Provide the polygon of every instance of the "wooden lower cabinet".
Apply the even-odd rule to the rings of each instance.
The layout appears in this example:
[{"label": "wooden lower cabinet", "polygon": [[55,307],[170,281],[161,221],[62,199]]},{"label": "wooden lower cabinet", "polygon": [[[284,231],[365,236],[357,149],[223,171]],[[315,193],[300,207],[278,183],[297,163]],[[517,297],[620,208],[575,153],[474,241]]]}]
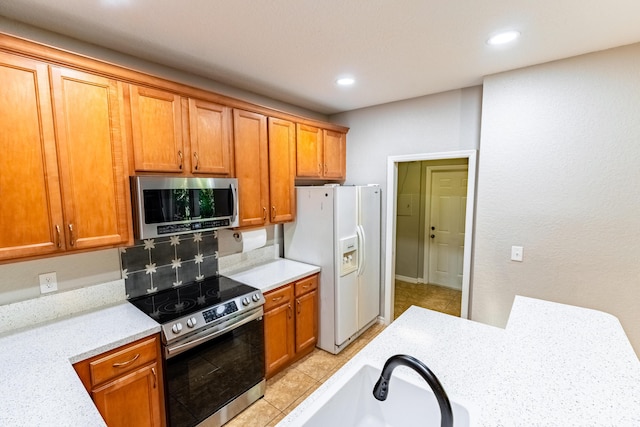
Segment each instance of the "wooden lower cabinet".
[{"label": "wooden lower cabinet", "polygon": [[154,335],[75,364],[74,367],[100,413],[109,427],[130,426],[148,426],[159,427],[165,425],[164,401],[162,364],[160,350],[160,336]]},{"label": "wooden lower cabinet", "polygon": [[318,275],[316,274],[295,282],[288,284],[269,292],[265,293],[264,321],[265,339],[265,375],[269,378],[313,350],[317,342],[318,284]]}]

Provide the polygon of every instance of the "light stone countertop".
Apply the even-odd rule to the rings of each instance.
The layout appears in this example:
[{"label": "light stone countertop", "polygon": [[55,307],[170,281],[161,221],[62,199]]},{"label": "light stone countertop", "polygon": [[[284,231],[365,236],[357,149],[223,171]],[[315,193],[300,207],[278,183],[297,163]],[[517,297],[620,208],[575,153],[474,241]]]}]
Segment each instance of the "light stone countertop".
[{"label": "light stone countertop", "polygon": [[277,288],[281,286],[303,278],[320,271],[320,267],[283,258],[279,258],[269,262],[230,274],[228,274],[228,277],[254,287],[258,288],[264,293]]},{"label": "light stone countertop", "polygon": [[[342,382],[366,363],[381,369],[387,359],[394,354],[409,354],[421,360],[437,375],[451,399],[467,403],[476,411],[477,426],[617,426],[640,426],[640,364],[618,320],[609,314],[571,306],[518,296],[515,300],[507,327],[501,329],[413,306],[382,332],[279,423],[280,427],[301,425],[303,420],[339,388]],[[415,382],[423,382],[411,369],[395,369],[393,374]]]},{"label": "light stone countertop", "polygon": [[80,426],[87,427],[106,425],[73,368],[72,364],[161,331],[159,325],[128,302],[121,302],[116,304],[42,324],[13,334],[0,337],[0,426]]}]

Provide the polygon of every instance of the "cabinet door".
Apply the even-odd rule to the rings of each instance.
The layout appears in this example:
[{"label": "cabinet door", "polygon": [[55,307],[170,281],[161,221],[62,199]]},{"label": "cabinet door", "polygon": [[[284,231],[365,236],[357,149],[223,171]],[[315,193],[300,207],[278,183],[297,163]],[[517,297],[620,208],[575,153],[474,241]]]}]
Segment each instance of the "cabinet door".
[{"label": "cabinet door", "polygon": [[303,351],[309,348],[313,348],[317,341],[317,290],[314,290],[296,299],[296,314],[295,337],[295,349],[296,353]]},{"label": "cabinet door", "polygon": [[238,180],[239,218],[239,227],[247,226],[264,225],[267,221],[269,183],[268,158],[267,121],[265,115],[239,110],[234,110],[234,136],[235,166],[236,176]]},{"label": "cabinet door", "polygon": [[232,174],[231,108],[197,99],[189,99],[190,136],[192,173],[206,173],[228,176]]},{"label": "cabinet door", "polygon": [[293,340],[294,326],[293,309],[291,303],[287,303],[274,308],[264,313],[265,349],[265,374],[267,378],[271,377],[277,371],[289,363],[294,354],[294,345]]},{"label": "cabinet door", "polygon": [[163,424],[159,389],[161,385],[159,381],[157,362],[134,371],[92,391],[92,397],[96,406],[109,427],[130,426],[159,426]]},{"label": "cabinet door", "polygon": [[0,52],[0,148],[2,152],[0,159],[0,210],[2,217],[0,224],[0,260],[52,253],[64,249],[64,242],[59,232],[63,224],[56,154],[56,149],[47,70],[47,65],[32,60]]},{"label": "cabinet door", "polygon": [[295,218],[295,152],[296,130],[293,122],[274,118],[269,118],[268,122],[269,128],[269,187],[271,206],[270,218],[272,223],[291,221]]},{"label": "cabinet door", "polygon": [[328,130],[323,130],[323,156],[324,160],[323,171],[324,178],[339,179],[345,179],[346,175],[346,137],[345,133]]},{"label": "cabinet door", "polygon": [[318,128],[301,124],[297,124],[296,157],[296,176],[299,178],[317,178],[322,176],[323,169],[322,160],[322,130]]},{"label": "cabinet door", "polygon": [[51,78],[54,100],[54,108],[58,141],[58,152],[64,208],[65,230],[67,237],[67,249],[81,249],[121,244],[128,242],[130,225],[127,193],[128,179],[125,173],[124,143],[121,134],[121,117],[122,87],[118,81],[70,69],[51,67]]},{"label": "cabinet door", "polygon": [[135,169],[139,171],[180,172],[184,169],[185,157],[183,142],[182,115],[181,99],[179,95],[164,91],[130,85],[131,122]]}]

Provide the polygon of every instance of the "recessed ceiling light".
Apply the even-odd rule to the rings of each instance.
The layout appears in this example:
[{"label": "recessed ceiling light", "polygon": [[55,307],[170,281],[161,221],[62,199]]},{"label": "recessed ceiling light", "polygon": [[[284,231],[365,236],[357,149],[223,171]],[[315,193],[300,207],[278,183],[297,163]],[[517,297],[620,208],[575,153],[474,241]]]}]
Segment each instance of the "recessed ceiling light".
[{"label": "recessed ceiling light", "polygon": [[499,45],[508,43],[515,40],[520,36],[520,32],[515,30],[509,30],[511,31],[506,31],[496,34],[492,36],[487,40],[487,44],[492,45]]},{"label": "recessed ceiling light", "polygon": [[354,84],[355,83],[355,79],[351,77],[343,77],[336,80],[336,83],[341,86],[349,86]]}]

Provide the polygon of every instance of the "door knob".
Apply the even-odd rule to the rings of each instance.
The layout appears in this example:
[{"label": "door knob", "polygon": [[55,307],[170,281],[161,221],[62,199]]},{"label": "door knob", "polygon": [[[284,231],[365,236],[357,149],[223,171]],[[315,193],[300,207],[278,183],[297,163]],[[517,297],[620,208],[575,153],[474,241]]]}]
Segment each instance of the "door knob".
[{"label": "door knob", "polygon": [[435,238],[435,234],[431,234],[430,238],[431,236],[431,238]]},{"label": "door knob", "polygon": [[435,230],[435,226],[431,226],[431,230]]}]

